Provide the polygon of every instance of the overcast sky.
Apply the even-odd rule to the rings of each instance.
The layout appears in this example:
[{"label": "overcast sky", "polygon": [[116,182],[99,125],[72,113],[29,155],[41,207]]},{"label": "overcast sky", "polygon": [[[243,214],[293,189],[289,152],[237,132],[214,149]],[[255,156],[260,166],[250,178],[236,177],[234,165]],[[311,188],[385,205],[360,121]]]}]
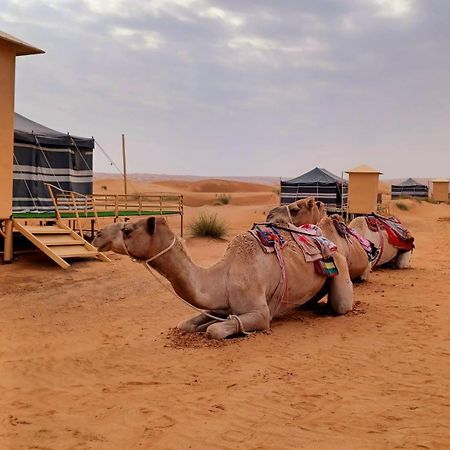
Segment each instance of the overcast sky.
[{"label": "overcast sky", "polygon": [[[413,176],[421,177],[450,176],[450,0],[46,0],[0,0],[0,29],[44,49],[47,54],[19,58],[17,68],[16,111],[49,127],[79,135],[94,136],[115,160],[120,164],[120,132],[125,132],[127,139],[128,171],[141,172],[219,176],[246,175],[295,176],[317,166],[339,173],[360,163],[368,163],[383,172],[387,178]],[[95,171],[115,171],[98,150],[95,160]]]}]

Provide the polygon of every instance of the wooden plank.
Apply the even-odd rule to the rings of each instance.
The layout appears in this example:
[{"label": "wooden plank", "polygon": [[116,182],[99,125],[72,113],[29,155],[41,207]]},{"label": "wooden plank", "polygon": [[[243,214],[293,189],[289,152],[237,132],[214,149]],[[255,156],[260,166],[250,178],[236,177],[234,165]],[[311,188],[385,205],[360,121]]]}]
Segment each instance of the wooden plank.
[{"label": "wooden plank", "polygon": [[[28,226],[22,225],[22,227],[26,229],[29,233],[34,234],[62,234],[66,235],[70,234],[67,230],[59,228],[60,227],[50,226]],[[16,223],[18,223],[17,220]],[[16,229],[18,229],[17,226]]]},{"label": "wooden plank", "polygon": [[58,255],[57,255],[47,247],[33,234],[17,221],[13,220],[13,227],[23,235],[29,240],[44,253],[48,256],[60,266],[65,270],[71,266],[65,261]]},{"label": "wooden plank", "polygon": [[75,239],[71,236],[67,234],[50,234],[48,235],[39,235],[39,240],[43,243],[48,246],[61,245],[79,245],[80,243],[84,244],[84,241]]}]

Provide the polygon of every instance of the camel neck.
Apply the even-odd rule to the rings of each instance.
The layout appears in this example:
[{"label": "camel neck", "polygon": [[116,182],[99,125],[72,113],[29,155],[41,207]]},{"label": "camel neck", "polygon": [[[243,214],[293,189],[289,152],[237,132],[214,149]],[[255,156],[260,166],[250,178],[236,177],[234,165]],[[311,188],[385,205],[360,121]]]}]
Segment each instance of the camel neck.
[{"label": "camel neck", "polygon": [[209,268],[202,268],[195,264],[185,250],[181,242],[177,242],[171,250],[150,263],[161,275],[168,279],[177,294],[194,306],[201,309],[220,310],[227,309],[228,303],[225,294],[225,283],[223,275],[218,269],[218,264]]}]

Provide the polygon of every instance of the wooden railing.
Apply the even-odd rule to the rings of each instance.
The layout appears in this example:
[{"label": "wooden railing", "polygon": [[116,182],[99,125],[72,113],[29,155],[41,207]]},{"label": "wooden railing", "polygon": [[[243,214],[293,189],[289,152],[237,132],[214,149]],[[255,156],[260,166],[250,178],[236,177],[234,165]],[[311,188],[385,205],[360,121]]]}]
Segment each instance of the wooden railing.
[{"label": "wooden railing", "polygon": [[181,218],[181,234],[183,234],[183,195],[169,193],[153,194],[94,194],[86,195],[64,190],[51,184],[46,184],[50,194],[55,210],[56,218],[60,220],[71,215],[75,222],[75,227],[80,234],[83,235],[83,229],[82,220],[90,218],[97,225],[99,216],[103,212],[109,212],[108,216],[114,217],[114,222],[121,216],[126,216],[128,211],[131,215],[147,215],[158,214],[162,215],[173,214],[179,214]]},{"label": "wooden railing", "polygon": [[117,215],[121,212],[132,211],[141,214],[146,212],[175,213],[183,213],[183,196],[177,194],[165,193],[160,194],[93,194],[92,196],[98,211],[114,211]]}]

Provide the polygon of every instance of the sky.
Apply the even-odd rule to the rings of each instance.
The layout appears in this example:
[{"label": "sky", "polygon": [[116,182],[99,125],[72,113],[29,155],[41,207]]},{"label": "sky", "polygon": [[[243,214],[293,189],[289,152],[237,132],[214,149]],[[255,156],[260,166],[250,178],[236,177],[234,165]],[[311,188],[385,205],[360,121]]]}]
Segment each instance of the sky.
[{"label": "sky", "polygon": [[[318,166],[337,173],[364,163],[373,166],[389,178],[409,177],[450,177],[450,0],[35,0],[0,0],[0,29],[45,50],[47,54],[17,58],[16,111],[51,128],[81,136],[93,136],[116,162],[121,165],[121,132],[126,134],[128,172],[225,176],[295,176]],[[94,170],[98,172],[117,172],[97,149]]]}]

